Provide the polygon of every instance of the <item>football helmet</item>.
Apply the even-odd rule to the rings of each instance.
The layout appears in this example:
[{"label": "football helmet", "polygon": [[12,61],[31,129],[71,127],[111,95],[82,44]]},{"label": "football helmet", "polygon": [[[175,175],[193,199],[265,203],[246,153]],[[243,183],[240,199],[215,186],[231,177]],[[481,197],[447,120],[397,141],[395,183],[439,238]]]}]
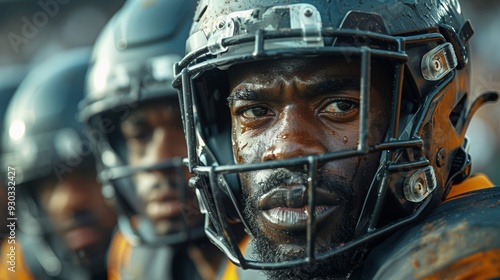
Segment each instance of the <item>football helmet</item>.
[{"label": "football helmet", "polygon": [[119,215],[118,221],[120,230],[131,244],[168,245],[181,243],[191,239],[203,236],[203,227],[195,228],[186,224],[183,230],[174,233],[156,234],[151,220],[146,217],[144,204],[137,192],[132,177],[138,172],[168,171],[176,174],[176,186],[181,198],[186,194],[187,182],[184,178],[185,165],[182,158],[172,158],[153,164],[132,165],[128,163],[128,154],[124,135],[120,131],[120,123],[128,117],[133,110],[146,103],[161,102],[178,104],[177,92],[172,86],[174,63],[181,59],[184,52],[184,44],[189,32],[190,20],[195,8],[195,1],[145,1],[135,0],[129,2],[114,16],[101,33],[94,47],[92,62],[88,75],[86,95],[80,106],[80,120],[87,124],[89,132],[93,137],[97,153],[96,157],[104,193],[114,197]]},{"label": "football helmet", "polygon": [[[196,175],[191,181],[207,214],[206,233],[233,262],[245,268],[260,269],[278,269],[320,262],[346,251],[368,248],[369,244],[419,219],[443,200],[452,185],[461,182],[469,175],[471,162],[467,150],[466,129],[473,114],[483,103],[497,100],[498,93],[488,92],[473,100],[470,90],[470,55],[468,43],[474,32],[469,21],[464,20],[460,6],[457,0],[389,1],[307,0],[302,1],[266,0],[243,1],[201,0],[197,8],[191,32],[186,44],[187,54],[176,66],[174,85],[182,91],[180,97],[184,112],[184,124],[188,147],[189,169]],[[315,56],[333,56],[360,62],[360,118],[359,135],[356,148],[330,153],[247,164],[236,164],[231,141],[231,119],[226,99],[228,95],[227,71],[230,66],[250,62],[276,59],[313,57]],[[380,153],[380,163],[370,186],[357,222],[354,240],[326,252],[318,253],[314,251],[315,238],[313,215],[308,215],[306,258],[275,263],[261,262],[243,255],[238,248],[231,223],[242,222],[251,233],[244,215],[241,198],[242,192],[238,174],[258,170],[277,168],[301,168],[308,173],[308,210],[315,207],[314,195],[316,166],[321,163],[353,157],[362,157],[372,153]],[[370,71],[374,63],[382,63],[392,68],[392,102],[386,106],[391,116],[385,138],[380,144],[368,141],[367,128],[369,107]]]},{"label": "football helmet", "polygon": [[[90,49],[82,48],[65,52],[41,63],[33,68],[22,82],[12,98],[7,109],[2,139],[2,169],[11,176],[15,175],[16,204],[19,217],[17,221],[20,231],[19,239],[23,247],[24,257],[32,273],[40,277],[51,277],[51,279],[66,279],[76,277],[76,279],[88,279],[105,272],[105,249],[93,256],[92,260],[80,263],[80,258],[63,243],[40,200],[40,180],[51,178],[56,181],[77,170],[86,174],[93,174],[95,170],[95,161],[92,154],[90,142],[85,134],[83,125],[77,121],[76,114],[79,102],[83,97],[84,82],[90,56]],[[106,238],[109,242],[111,231]]]}]

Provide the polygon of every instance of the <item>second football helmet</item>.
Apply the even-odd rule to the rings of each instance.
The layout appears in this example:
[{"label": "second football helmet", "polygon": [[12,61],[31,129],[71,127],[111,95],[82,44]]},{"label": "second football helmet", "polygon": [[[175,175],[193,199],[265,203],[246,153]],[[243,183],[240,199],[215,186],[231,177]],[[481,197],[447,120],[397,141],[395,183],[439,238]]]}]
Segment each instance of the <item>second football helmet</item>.
[{"label": "second football helmet", "polygon": [[181,158],[173,158],[164,160],[155,164],[133,166],[128,163],[128,154],[124,136],[120,130],[120,123],[128,117],[132,111],[145,104],[162,102],[178,104],[177,92],[171,85],[173,78],[173,66],[184,54],[184,43],[189,33],[189,21],[194,10],[194,1],[177,1],[130,1],[119,11],[103,30],[95,45],[91,68],[88,74],[87,94],[81,105],[80,119],[87,124],[97,150],[98,165],[100,170],[100,178],[105,186],[103,190],[106,194],[113,193],[117,203],[120,229],[130,242],[137,244],[141,243],[152,244],[177,244],[192,238],[200,237],[204,234],[201,228],[190,228],[186,223],[185,230],[160,236],[154,232],[152,221],[146,218],[144,205],[135,189],[132,177],[138,172],[152,172],[159,170],[173,170],[177,175],[176,187],[181,194],[185,194],[187,183],[184,178],[184,165]]}]

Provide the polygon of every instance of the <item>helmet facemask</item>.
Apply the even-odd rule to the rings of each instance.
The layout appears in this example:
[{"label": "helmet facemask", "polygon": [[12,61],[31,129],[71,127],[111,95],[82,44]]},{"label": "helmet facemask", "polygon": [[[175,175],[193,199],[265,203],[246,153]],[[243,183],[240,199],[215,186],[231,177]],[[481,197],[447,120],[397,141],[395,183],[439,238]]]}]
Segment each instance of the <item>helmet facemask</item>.
[{"label": "helmet facemask", "polygon": [[[181,244],[199,238],[203,235],[201,224],[196,221],[195,214],[198,210],[195,201],[194,192],[186,188],[188,175],[182,157],[174,157],[158,160],[153,163],[142,163],[136,160],[132,162],[127,137],[123,131],[123,124],[140,112],[147,112],[153,107],[157,107],[166,101],[171,103],[172,107],[176,107],[174,101],[159,98],[147,101],[136,101],[135,107],[125,114],[119,109],[97,115],[89,121],[93,131],[102,131],[95,144],[99,153],[99,178],[104,185],[103,192],[114,198],[117,208],[121,214],[118,221],[120,229],[129,242],[133,244],[158,245],[172,245]],[[162,226],[160,221],[154,222],[147,213],[148,204],[146,200],[151,199],[151,192],[156,192],[158,197],[164,194],[166,200],[171,199],[172,191],[176,192],[175,199],[179,201],[181,214],[178,219],[174,219]],[[144,176],[157,181],[148,185],[146,190],[138,180],[138,176]],[[113,123],[113,129],[105,129],[103,125]]]},{"label": "helmet facemask", "polygon": [[[420,218],[441,201],[452,175],[466,173],[465,163],[454,160],[462,149],[465,129],[472,113],[488,98],[483,98],[472,105],[468,100],[468,73],[460,64],[461,50],[448,43],[439,28],[428,27],[420,30],[391,36],[382,17],[375,13],[350,11],[344,16],[338,29],[325,27],[325,14],[317,9],[321,5],[297,4],[258,8],[225,14],[215,19],[208,9],[193,26],[191,40],[187,43],[189,54],[176,66],[178,75],[173,86],[182,87],[181,103],[183,110],[190,169],[197,177],[192,182],[207,213],[206,230],[208,236],[236,263],[245,268],[274,270],[315,264],[356,249],[361,254],[371,243]],[[227,76],[224,71],[233,71],[231,66],[258,61],[317,57],[320,56],[334,57],[353,63],[359,63],[359,123],[357,140],[349,139],[357,144],[345,150],[330,150],[325,153],[242,164],[233,150],[237,146],[234,131],[229,130],[230,117],[225,100],[228,94]],[[238,248],[232,223],[241,221],[249,234],[258,240],[249,213],[245,208],[247,194],[241,180],[246,174],[259,170],[300,170],[304,175],[291,185],[297,185],[307,213],[319,206],[316,197],[322,183],[321,168],[329,163],[374,156],[380,154],[373,177],[366,187],[366,197],[360,198],[363,202],[350,238],[320,251],[322,236],[317,233],[314,215],[307,215],[301,258],[287,258],[271,261],[244,255]],[[376,117],[370,112],[370,91],[374,81],[371,76],[379,63],[390,67],[389,75],[391,80],[390,101],[386,107],[389,113],[385,136],[372,140],[368,133],[371,121]],[[434,134],[443,134],[443,129],[455,134],[450,143]],[[291,180],[292,174],[282,172],[280,176]],[[428,63],[421,64],[422,59],[427,53]],[[203,37],[207,30],[212,30],[207,39]],[[444,64],[439,67],[435,64],[441,59]],[[358,254],[352,261],[360,259]]]}]

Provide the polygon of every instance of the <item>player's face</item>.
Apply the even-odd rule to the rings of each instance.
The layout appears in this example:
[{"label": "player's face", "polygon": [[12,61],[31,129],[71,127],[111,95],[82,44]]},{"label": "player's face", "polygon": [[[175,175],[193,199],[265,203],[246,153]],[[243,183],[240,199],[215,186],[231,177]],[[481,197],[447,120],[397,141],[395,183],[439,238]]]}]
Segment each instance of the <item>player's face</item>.
[{"label": "player's face", "polygon": [[[356,149],[359,136],[360,112],[360,60],[352,60],[349,64],[344,58],[338,59],[321,57],[321,58],[286,59],[237,65],[229,69],[230,95],[228,99],[232,118],[233,151],[236,163],[254,163]],[[306,189],[308,176],[303,167],[262,170],[240,174],[246,215],[254,231],[255,241],[261,258],[268,262],[305,257],[307,212],[307,200]],[[367,156],[351,158],[319,164],[317,170],[315,219],[317,236],[316,247],[320,252],[339,245],[350,239],[365,196],[378,162],[379,154],[372,154]],[[376,67],[372,70],[369,119],[368,126],[369,143],[381,141],[387,129],[390,110],[391,75]]]},{"label": "player's face", "polygon": [[61,180],[53,178],[48,178],[40,180],[40,190],[39,197],[42,207],[48,215],[56,231],[62,238],[67,247],[76,253],[80,257],[80,261],[87,262],[92,262],[96,256],[103,256],[106,251],[111,234],[116,222],[116,217],[115,212],[112,206],[108,205],[101,193],[101,188],[96,179],[96,175],[94,171],[80,170],[78,168],[62,176]]},{"label": "player's face", "polygon": [[[178,104],[166,104],[166,102],[158,102],[155,104],[151,104],[140,107],[131,114],[121,125],[121,130],[126,140],[129,158],[129,162],[132,166],[154,164],[176,157],[181,158],[186,156],[187,151]],[[176,232],[185,228],[187,224],[193,225],[201,223],[201,215],[191,210],[196,209],[194,193],[185,185],[189,175],[185,169],[180,177],[177,170],[166,169],[137,173],[134,178],[137,191],[144,204],[146,215],[151,219],[155,226],[157,234],[166,234]],[[185,202],[181,200],[183,193],[187,196]]]}]

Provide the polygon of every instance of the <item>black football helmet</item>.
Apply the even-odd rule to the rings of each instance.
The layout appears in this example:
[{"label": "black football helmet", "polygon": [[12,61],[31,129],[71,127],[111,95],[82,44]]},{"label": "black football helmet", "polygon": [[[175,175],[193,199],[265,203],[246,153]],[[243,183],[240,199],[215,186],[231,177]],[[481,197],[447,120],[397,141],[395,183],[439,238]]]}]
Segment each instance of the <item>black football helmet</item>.
[{"label": "black football helmet", "polygon": [[[4,116],[11,98],[26,75],[28,67],[23,65],[8,65],[0,68],[0,76],[4,77],[0,83],[0,132],[4,131]],[[0,150],[0,156],[4,153]],[[0,143],[0,148],[1,150],[2,146]],[[0,141],[2,141],[1,137]]]},{"label": "black football helmet", "polygon": [[[84,126],[77,121],[76,114],[79,102],[83,97],[84,83],[90,57],[90,48],[80,48],[59,54],[33,67],[22,82],[12,98],[6,111],[5,122],[2,138],[2,167],[15,183],[17,224],[19,228],[19,240],[23,247],[24,258],[32,273],[41,279],[91,279],[95,276],[105,274],[105,248],[89,262],[80,262],[80,258],[63,243],[53,226],[39,199],[39,179],[52,178],[59,180],[77,169],[86,174],[95,174],[95,164],[89,139],[84,133]],[[109,242],[111,233],[106,237]]]},{"label": "black football helmet", "polygon": [[[319,262],[349,250],[367,248],[369,244],[422,217],[443,200],[452,185],[461,182],[469,175],[471,162],[467,150],[466,129],[473,114],[483,103],[497,100],[498,93],[488,92],[473,100],[470,90],[470,54],[468,43],[474,32],[469,21],[464,20],[458,0],[389,1],[311,0],[297,1],[273,0],[235,1],[201,0],[196,11],[187,47],[187,55],[177,64],[174,85],[182,91],[180,98],[184,113],[184,124],[188,146],[189,168],[197,176],[190,182],[198,189],[199,198],[209,218],[205,232],[235,263],[245,268],[262,269],[279,269]],[[236,164],[231,141],[231,120],[226,98],[228,94],[227,69],[233,65],[256,61],[313,56],[334,56],[360,62],[360,119],[359,136],[356,149],[282,160],[275,160],[249,164]],[[277,168],[304,168],[308,174],[308,209],[315,209],[314,195],[316,166],[321,163],[353,157],[362,157],[372,153],[381,153],[380,164],[370,186],[357,222],[354,240],[323,253],[315,253],[314,246],[316,237],[309,214],[308,218],[306,258],[276,263],[262,262],[246,257],[238,248],[231,224],[239,221],[248,227],[248,223],[242,214],[241,189],[238,174],[258,170]],[[392,113],[385,140],[379,143],[368,142],[367,127],[370,91],[370,70],[373,63],[384,63],[392,69],[392,102],[386,106]]]},{"label": "black football helmet", "polygon": [[166,1],[145,1],[135,0],[129,2],[114,16],[101,33],[94,47],[92,64],[88,74],[86,96],[80,106],[80,120],[87,124],[89,132],[93,137],[97,153],[96,157],[104,193],[114,197],[119,215],[119,228],[131,244],[162,245],[177,244],[203,236],[203,227],[195,228],[186,224],[184,229],[174,233],[156,234],[151,220],[146,217],[144,204],[135,188],[132,176],[138,172],[170,171],[176,174],[176,185],[181,196],[185,194],[187,182],[184,178],[185,165],[182,158],[173,158],[149,165],[131,166],[128,162],[128,154],[124,137],[119,128],[120,122],[126,119],[130,112],[144,104],[161,102],[178,104],[177,92],[171,85],[173,78],[173,65],[183,57],[185,41],[188,35],[192,16],[195,8],[195,2],[178,0]]}]

